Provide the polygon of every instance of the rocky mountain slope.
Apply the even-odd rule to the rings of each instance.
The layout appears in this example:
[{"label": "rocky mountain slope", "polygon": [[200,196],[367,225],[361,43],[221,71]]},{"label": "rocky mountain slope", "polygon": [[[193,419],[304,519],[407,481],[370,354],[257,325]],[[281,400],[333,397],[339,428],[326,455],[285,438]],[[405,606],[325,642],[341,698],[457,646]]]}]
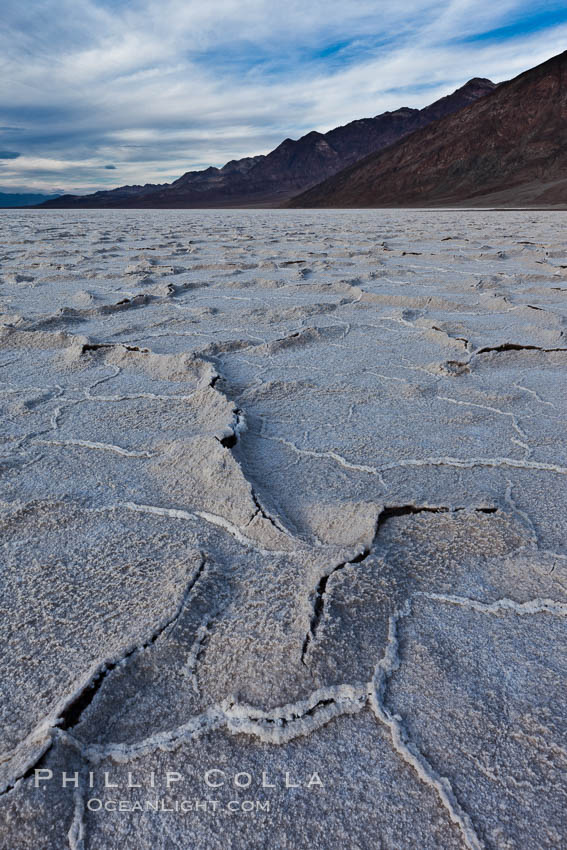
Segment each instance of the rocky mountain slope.
[{"label": "rocky mountain slope", "polygon": [[567,51],[501,85],[489,98],[479,100],[466,108],[418,131],[407,138],[341,172],[291,201],[290,205],[303,207],[430,206],[550,206],[567,204]]},{"label": "rocky mountain slope", "polygon": [[492,92],[496,86],[490,80],[475,78],[451,94],[422,109],[403,108],[374,117],[357,120],[323,134],[313,131],[297,140],[287,139],[266,156],[249,157],[227,163],[224,167],[188,172],[170,184],[121,187],[84,196],[66,195],[46,205],[54,207],[197,207],[275,206],[347,167],[371,153],[379,150],[442,117],[453,113]]}]

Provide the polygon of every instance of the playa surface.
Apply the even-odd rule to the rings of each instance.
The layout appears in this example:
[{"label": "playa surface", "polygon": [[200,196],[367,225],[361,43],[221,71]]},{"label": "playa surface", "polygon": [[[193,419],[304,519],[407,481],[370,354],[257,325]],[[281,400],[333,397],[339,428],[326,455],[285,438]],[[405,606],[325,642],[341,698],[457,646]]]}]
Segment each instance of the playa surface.
[{"label": "playa surface", "polygon": [[1,492],[0,847],[9,850],[217,848],[559,848],[564,838],[567,637],[566,220],[564,213],[417,211],[1,211],[0,216],[0,397],[2,404]]}]

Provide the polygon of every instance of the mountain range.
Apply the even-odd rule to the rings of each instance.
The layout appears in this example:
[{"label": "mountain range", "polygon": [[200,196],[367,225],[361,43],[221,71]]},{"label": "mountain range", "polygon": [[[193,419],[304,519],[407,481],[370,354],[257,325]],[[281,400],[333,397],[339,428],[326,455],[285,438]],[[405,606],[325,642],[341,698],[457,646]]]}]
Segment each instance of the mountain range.
[{"label": "mountain range", "polygon": [[47,195],[43,193],[10,193],[0,192],[0,208],[8,208],[30,206],[34,206],[46,201],[58,198],[58,194]]},{"label": "mountain range", "polygon": [[288,138],[268,154],[231,161],[222,167],[188,172],[170,184],[135,186],[126,186],[82,196],[64,195],[43,205],[53,207],[135,207],[200,208],[262,206],[277,206],[374,152],[379,151],[421,128],[457,111],[493,92],[496,87],[490,80],[475,78],[451,94],[420,110],[406,107],[371,118],[356,120],[323,134],[313,131],[297,140]]},{"label": "mountain range", "polygon": [[289,205],[307,207],[474,206],[472,207],[562,206],[567,204],[567,51],[497,87],[490,95],[451,115],[446,116],[382,151],[376,152],[293,199]]},{"label": "mountain range", "polygon": [[567,207],[567,51],[499,85],[484,78],[474,78],[451,94],[420,110],[405,107],[373,117],[354,121],[325,133],[311,132],[297,140],[286,139],[269,154],[230,161],[224,167],[188,172],[170,184],[121,187],[84,196],[63,195],[42,205],[49,207],[217,208],[268,207],[433,207],[452,206],[483,207]]}]

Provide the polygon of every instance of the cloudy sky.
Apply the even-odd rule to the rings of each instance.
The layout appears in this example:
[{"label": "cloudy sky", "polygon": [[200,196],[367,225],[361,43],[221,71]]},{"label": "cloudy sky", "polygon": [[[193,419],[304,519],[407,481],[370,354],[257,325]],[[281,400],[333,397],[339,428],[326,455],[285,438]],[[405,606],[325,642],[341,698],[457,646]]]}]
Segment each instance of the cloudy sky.
[{"label": "cloudy sky", "polygon": [[171,181],[186,171],[221,164],[232,158],[268,152],[287,136],[295,138],[312,129],[324,131],[348,121],[404,106],[420,107],[449,92],[475,75],[505,80],[567,48],[567,8],[564,0],[452,0],[201,0],[2,0],[0,35],[0,190],[84,191],[130,183]]}]

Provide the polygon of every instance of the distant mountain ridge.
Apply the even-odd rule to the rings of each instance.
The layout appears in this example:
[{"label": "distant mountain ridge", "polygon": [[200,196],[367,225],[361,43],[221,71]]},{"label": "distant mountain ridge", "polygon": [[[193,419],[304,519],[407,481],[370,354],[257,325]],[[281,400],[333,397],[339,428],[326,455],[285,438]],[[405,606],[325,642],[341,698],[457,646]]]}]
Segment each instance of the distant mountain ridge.
[{"label": "distant mountain ridge", "polygon": [[30,193],[10,193],[0,192],[0,208],[9,208],[27,206],[34,206],[46,201],[58,198],[60,194]]},{"label": "distant mountain ridge", "polygon": [[459,112],[447,116],[377,153],[372,154],[292,199],[287,205],[294,207],[384,207],[406,206],[541,207],[567,205],[567,50],[559,55],[499,86],[490,97],[478,100]]},{"label": "distant mountain ridge", "polygon": [[229,161],[225,166],[186,173],[171,184],[120,187],[84,196],[65,195],[42,206],[53,207],[136,207],[195,208],[257,206],[276,206],[372,153],[381,150],[411,133],[461,109],[493,92],[497,86],[488,79],[474,78],[451,94],[420,110],[406,107],[371,118],[358,119],[324,133],[313,131],[297,140],[286,139],[269,154]]}]

